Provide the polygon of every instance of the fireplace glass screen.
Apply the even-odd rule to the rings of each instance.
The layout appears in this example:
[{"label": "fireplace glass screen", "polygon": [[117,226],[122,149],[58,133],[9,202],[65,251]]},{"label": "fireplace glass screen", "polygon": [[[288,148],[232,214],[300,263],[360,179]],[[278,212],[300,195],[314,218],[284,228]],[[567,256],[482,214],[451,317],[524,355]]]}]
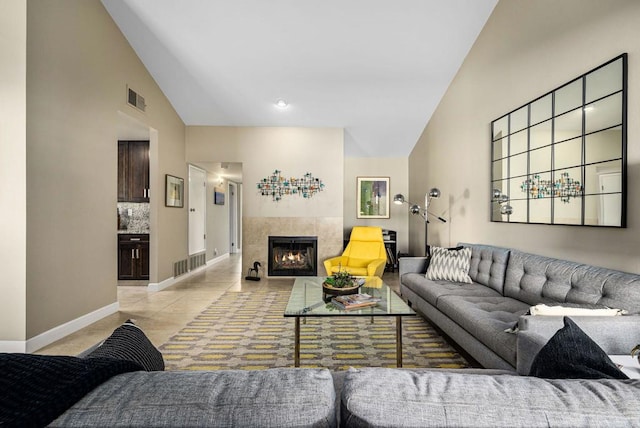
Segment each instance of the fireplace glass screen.
[{"label": "fireplace glass screen", "polygon": [[317,237],[293,237],[269,236],[269,249],[268,276],[317,276]]}]

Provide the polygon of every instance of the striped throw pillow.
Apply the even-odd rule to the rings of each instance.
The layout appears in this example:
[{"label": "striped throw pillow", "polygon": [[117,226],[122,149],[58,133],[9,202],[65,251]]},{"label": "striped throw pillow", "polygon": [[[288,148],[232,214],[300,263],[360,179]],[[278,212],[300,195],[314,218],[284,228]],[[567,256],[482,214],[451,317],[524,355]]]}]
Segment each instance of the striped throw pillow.
[{"label": "striped throw pillow", "polygon": [[432,280],[442,280],[463,283],[471,283],[473,282],[469,275],[470,263],[472,250],[468,247],[450,249],[438,247],[431,247],[431,256],[426,274],[426,278]]},{"label": "striped throw pillow", "polygon": [[125,360],[131,361],[138,364],[146,371],[164,371],[164,361],[161,353],[150,341],[141,329],[131,320],[127,320],[124,324],[119,327],[98,347],[85,357],[88,358],[107,358]]}]

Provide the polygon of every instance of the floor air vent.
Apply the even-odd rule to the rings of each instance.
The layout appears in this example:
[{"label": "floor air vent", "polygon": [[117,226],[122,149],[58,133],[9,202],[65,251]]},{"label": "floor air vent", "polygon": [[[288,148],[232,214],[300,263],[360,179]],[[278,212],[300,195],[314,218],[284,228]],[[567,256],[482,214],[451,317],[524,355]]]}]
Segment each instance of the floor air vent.
[{"label": "floor air vent", "polygon": [[189,258],[189,270],[193,270],[197,268],[206,264],[206,254],[204,251],[203,253],[192,255]]},{"label": "floor air vent", "polygon": [[184,274],[188,272],[188,261],[189,260],[185,259],[174,263],[174,277],[177,277]]}]

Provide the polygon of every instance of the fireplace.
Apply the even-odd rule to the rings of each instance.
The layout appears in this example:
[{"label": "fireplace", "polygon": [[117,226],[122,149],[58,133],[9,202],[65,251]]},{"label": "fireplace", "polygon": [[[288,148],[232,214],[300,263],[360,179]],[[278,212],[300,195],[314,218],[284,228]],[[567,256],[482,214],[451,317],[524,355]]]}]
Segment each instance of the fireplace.
[{"label": "fireplace", "polygon": [[317,276],[317,237],[313,236],[304,236],[300,237],[286,236],[269,236],[268,259],[268,276]]}]

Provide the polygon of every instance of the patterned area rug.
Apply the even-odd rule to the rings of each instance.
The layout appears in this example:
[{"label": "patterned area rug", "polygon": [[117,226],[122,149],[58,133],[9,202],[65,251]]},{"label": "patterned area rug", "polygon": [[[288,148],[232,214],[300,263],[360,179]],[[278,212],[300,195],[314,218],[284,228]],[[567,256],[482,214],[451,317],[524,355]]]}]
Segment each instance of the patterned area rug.
[{"label": "patterned area rug", "polygon": [[[294,333],[294,319],[283,316],[290,292],[286,291],[227,292],[217,300],[160,348],[168,370],[264,369],[278,367],[293,367]],[[377,317],[372,325],[370,317],[355,318],[325,317],[321,318],[307,318],[306,324],[301,324],[301,367],[320,367],[336,370],[346,369],[350,367],[395,367],[395,318]],[[456,368],[468,367],[467,362],[449,345],[419,316],[403,318],[403,367]]]}]

